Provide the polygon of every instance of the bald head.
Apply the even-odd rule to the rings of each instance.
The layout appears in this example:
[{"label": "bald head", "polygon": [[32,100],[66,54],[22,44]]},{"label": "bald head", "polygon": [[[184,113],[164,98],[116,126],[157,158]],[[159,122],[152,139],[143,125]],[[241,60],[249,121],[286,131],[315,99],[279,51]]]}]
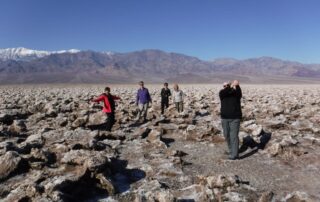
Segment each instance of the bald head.
[{"label": "bald head", "polygon": [[230,82],[224,82],[223,85],[224,88],[228,88],[226,87],[230,86]]},{"label": "bald head", "polygon": [[238,80],[234,80],[232,83],[233,86],[239,86],[239,81]]}]

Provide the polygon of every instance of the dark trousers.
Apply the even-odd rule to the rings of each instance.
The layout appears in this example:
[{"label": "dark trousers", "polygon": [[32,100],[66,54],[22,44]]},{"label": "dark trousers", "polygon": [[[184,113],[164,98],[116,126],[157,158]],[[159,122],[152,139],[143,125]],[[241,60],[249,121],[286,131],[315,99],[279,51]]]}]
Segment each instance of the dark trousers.
[{"label": "dark trousers", "polygon": [[239,139],[238,135],[240,126],[240,119],[222,119],[222,123],[223,133],[229,149],[230,153],[230,158],[238,158],[239,143]]},{"label": "dark trousers", "polygon": [[162,99],[161,102],[161,114],[164,114],[164,110],[169,107],[169,100],[168,99],[166,100],[167,99]]},{"label": "dark trousers", "polygon": [[112,113],[106,113],[107,117],[106,124],[106,129],[107,131],[111,131],[112,128],[115,123],[115,116],[114,112],[110,112]]}]

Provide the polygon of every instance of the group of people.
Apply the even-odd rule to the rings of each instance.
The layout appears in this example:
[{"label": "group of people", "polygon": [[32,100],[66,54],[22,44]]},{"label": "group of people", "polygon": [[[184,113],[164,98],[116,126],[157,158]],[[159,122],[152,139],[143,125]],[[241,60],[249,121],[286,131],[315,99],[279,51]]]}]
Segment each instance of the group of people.
[{"label": "group of people", "polygon": [[[229,150],[228,154],[230,160],[234,160],[239,158],[239,139],[238,135],[240,126],[240,122],[242,118],[241,105],[242,92],[238,81],[236,80],[230,82],[226,82],[223,84],[223,88],[219,93],[221,104],[221,121],[223,130],[223,134],[225,138]],[[168,83],[164,83],[164,86],[161,91],[161,114],[163,115],[165,111],[169,106],[169,101],[171,96],[177,112],[179,113],[183,112],[183,102],[185,94],[180,90],[178,85],[174,84],[172,93],[168,86]],[[110,132],[115,122],[115,100],[120,100],[121,98],[111,94],[111,89],[108,87],[106,87],[104,93],[97,98],[92,100],[94,102],[103,102],[103,112],[106,113],[107,118],[106,123],[106,130]],[[152,99],[148,89],[144,87],[144,82],[140,80],[139,87],[136,97],[136,104],[138,108],[138,112],[137,116],[136,121],[141,121],[141,118],[143,118],[143,122],[147,122],[147,112],[149,107],[152,103]]]},{"label": "group of people", "polygon": [[[174,104],[175,102],[175,106],[178,112],[183,112],[183,102],[184,94],[182,90],[180,90],[178,85],[174,84],[173,90],[172,94],[168,86],[168,83],[164,83],[164,86],[161,91],[161,114],[163,115],[165,111],[169,106],[169,100],[171,96]],[[139,121],[143,116],[143,122],[146,122],[147,112],[149,105],[149,103],[152,104],[152,100],[149,92],[147,88],[144,87],[144,82],[140,80],[139,85],[140,87],[137,93],[136,99],[136,103],[139,109],[137,119],[136,121]]]},{"label": "group of people", "polygon": [[[101,94],[98,98],[91,100],[98,103],[102,102],[104,103],[102,111],[107,114],[106,129],[107,131],[111,131],[112,127],[115,122],[115,100],[119,100],[122,98],[112,95],[110,87],[106,87],[103,94]],[[169,100],[171,96],[173,101],[175,105],[177,112],[179,113],[183,112],[183,100],[185,95],[182,90],[180,90],[178,85],[174,84],[173,90],[172,94],[168,86],[168,83],[164,83],[164,85],[161,91],[161,114],[163,115],[165,111],[169,106]],[[147,122],[147,112],[150,104],[152,106],[152,99],[148,89],[144,87],[144,82],[140,80],[139,84],[139,88],[137,92],[136,99],[136,103],[138,110],[136,121],[140,121],[143,117],[143,122]]]}]

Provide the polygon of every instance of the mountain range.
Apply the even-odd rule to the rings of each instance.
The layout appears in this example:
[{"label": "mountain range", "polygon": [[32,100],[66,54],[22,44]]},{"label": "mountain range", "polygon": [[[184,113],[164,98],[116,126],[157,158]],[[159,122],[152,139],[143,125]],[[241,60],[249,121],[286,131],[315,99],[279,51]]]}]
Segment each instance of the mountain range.
[{"label": "mountain range", "polygon": [[0,59],[3,60],[23,60],[28,61],[46,56],[53,54],[72,53],[76,53],[81,51],[76,49],[65,50],[55,51],[51,51],[33,50],[22,47],[17,47],[19,48],[14,48],[0,49]]},{"label": "mountain range", "polygon": [[57,51],[40,51],[23,48],[10,48],[6,49],[0,49],[0,84],[52,83],[134,83],[140,80],[155,83],[161,83],[165,81],[171,82],[188,83],[214,83],[234,79],[238,79],[243,82],[248,83],[316,83],[320,82],[320,64],[303,64],[298,62],[286,61],[280,59],[269,57],[264,57],[241,60],[230,58],[223,58],[210,61],[205,61],[198,58],[177,53],[170,53],[159,50],[144,50],[125,53],[86,51],[81,51],[76,49]]}]

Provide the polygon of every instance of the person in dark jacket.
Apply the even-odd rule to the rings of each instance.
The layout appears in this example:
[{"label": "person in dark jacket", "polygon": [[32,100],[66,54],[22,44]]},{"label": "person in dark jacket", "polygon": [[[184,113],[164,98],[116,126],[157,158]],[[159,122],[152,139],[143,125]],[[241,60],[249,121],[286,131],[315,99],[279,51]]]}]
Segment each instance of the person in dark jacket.
[{"label": "person in dark jacket", "polygon": [[143,116],[143,122],[146,122],[147,120],[147,112],[149,105],[149,103],[152,103],[152,100],[150,95],[148,89],[144,87],[144,82],[142,81],[140,81],[139,84],[140,87],[137,93],[136,102],[137,107],[138,105],[139,112],[138,110],[138,115],[136,120],[138,121],[142,118],[140,117]]},{"label": "person in dark jacket", "polygon": [[221,101],[221,114],[223,133],[227,143],[229,150],[229,159],[234,160],[239,158],[238,153],[239,155],[239,139],[238,135],[240,126],[240,121],[242,118],[241,103],[242,93],[241,89],[239,85],[239,81],[236,80],[231,83],[224,83],[223,89],[219,92],[219,96]]},{"label": "person in dark jacket", "polygon": [[115,100],[120,100],[120,98],[116,96],[114,96],[110,93],[111,89],[108,87],[106,87],[105,90],[106,91],[97,98],[92,100],[93,102],[97,102],[98,103],[102,101],[104,104],[103,109],[102,111],[106,113],[107,117],[106,124],[106,130],[110,132],[115,122]]},{"label": "person in dark jacket", "polygon": [[161,93],[161,114],[164,114],[164,109],[169,107],[169,97],[171,96],[171,92],[169,88],[168,87],[168,83],[164,83],[164,88],[162,88]]}]

